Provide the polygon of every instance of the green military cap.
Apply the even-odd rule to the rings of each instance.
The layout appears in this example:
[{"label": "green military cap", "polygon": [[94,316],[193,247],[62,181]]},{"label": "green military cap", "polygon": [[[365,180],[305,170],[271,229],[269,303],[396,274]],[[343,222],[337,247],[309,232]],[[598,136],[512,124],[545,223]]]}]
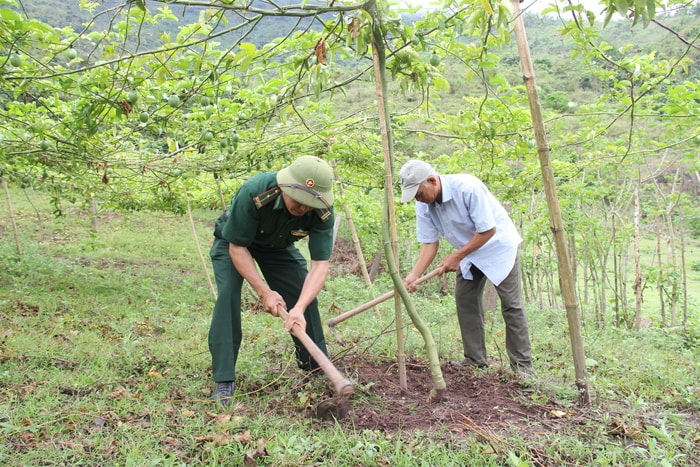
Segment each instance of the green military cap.
[{"label": "green military cap", "polygon": [[333,205],[334,197],[332,189],[334,180],[332,168],[323,160],[314,156],[302,156],[297,159],[289,166],[277,172],[277,182],[282,191],[299,203],[317,209],[329,208]]}]

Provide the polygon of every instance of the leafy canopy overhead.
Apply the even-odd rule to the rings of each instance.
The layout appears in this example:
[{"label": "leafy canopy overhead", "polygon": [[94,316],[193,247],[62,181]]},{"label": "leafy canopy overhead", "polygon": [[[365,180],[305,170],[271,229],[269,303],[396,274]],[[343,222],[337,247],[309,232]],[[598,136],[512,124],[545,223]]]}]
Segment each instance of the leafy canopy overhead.
[{"label": "leafy canopy overhead", "polygon": [[[2,88],[0,171],[16,182],[43,186],[59,199],[84,200],[95,198],[123,209],[182,209],[182,183],[201,205],[217,204],[216,187],[256,170],[276,168],[302,153],[337,158],[348,182],[369,191],[381,185],[376,108],[372,98],[357,98],[372,80],[367,2],[226,1],[218,3],[181,1],[81,2],[81,22],[48,25],[15,0],[0,0],[0,65]],[[480,154],[487,169],[532,156],[523,92],[503,72],[499,50],[510,45],[510,2],[450,1],[440,9],[398,8],[396,4],[378,2],[389,70],[397,89],[392,101],[398,157],[410,157],[436,144],[422,144],[429,133],[457,166]],[[596,16],[582,5],[555,6],[543,11],[561,15],[565,32],[576,41],[580,60],[590,63],[603,61],[603,68],[592,71],[599,81],[611,82],[599,104],[625,115],[644,98],[657,100],[661,85],[689,66],[685,56],[661,65],[655,56],[622,55],[599,39]],[[621,11],[647,25],[656,11],[649,4],[605,2],[605,22]],[[439,105],[460,83],[447,77],[455,68],[472,86],[458,110]],[[677,82],[666,104],[666,112],[682,107],[689,113],[687,94],[693,85]],[[552,95],[550,102],[568,113],[566,103]],[[513,176],[509,167],[503,179]],[[66,10],[55,5],[51,12]],[[632,88],[641,92],[630,97]]]}]

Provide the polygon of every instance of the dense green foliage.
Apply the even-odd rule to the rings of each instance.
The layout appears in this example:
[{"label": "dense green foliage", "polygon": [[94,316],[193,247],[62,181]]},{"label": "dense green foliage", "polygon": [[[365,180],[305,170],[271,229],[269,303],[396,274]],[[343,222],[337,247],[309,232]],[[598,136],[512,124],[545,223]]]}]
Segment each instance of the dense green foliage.
[{"label": "dense green foliage", "polygon": [[[338,203],[350,205],[368,259],[380,248],[381,195],[385,182],[369,46],[369,17],[362,5],[310,6],[260,1],[246,9],[235,3],[203,9],[173,2],[83,4],[82,27],[51,26],[38,18],[67,4],[37,3],[30,17],[12,0],[3,6],[0,40],[0,173],[11,185],[48,192],[56,214],[60,216],[64,200],[120,212],[140,210],[183,212],[188,202],[194,207],[221,208],[248,173],[277,168],[299,154],[316,154],[336,161],[345,190]],[[548,8],[544,17],[526,16],[562,208],[575,257],[584,317],[599,325],[639,325],[638,305],[646,318],[661,325],[687,325],[696,299],[685,274],[683,233],[700,215],[698,199],[700,85],[696,61],[700,31],[697,5],[669,2],[664,13],[650,17],[647,29],[619,17],[604,27],[596,14],[580,5]],[[389,99],[397,164],[415,156],[430,159],[441,172],[468,171],[480,176],[509,207],[525,239],[522,258],[529,301],[558,306],[556,269],[536,148],[518,58],[511,40],[509,3],[499,3],[487,10],[480,2],[460,1],[445,7],[403,17],[380,2],[391,87]],[[398,212],[405,261],[411,262],[411,206],[403,205]],[[634,304],[635,261],[643,266],[641,279],[648,300]],[[644,251],[634,244],[634,236],[658,240],[644,243]]]}]

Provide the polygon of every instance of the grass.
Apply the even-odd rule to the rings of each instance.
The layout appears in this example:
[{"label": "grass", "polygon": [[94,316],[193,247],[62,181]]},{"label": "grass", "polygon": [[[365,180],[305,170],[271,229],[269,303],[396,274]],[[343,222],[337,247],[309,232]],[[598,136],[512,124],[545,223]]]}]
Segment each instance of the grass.
[{"label": "grass", "polygon": [[[237,392],[230,411],[220,411],[207,400],[212,384],[206,338],[212,305],[208,251],[215,212],[194,212],[196,229],[208,269],[203,269],[187,218],[159,213],[103,214],[97,232],[91,232],[89,220],[75,207],[68,209],[64,218],[52,218],[44,198],[32,194],[38,213],[20,196],[13,197],[24,255],[18,258],[6,210],[0,210],[4,231],[0,239],[0,465],[241,465],[246,455],[260,465],[388,466],[445,465],[537,465],[529,453],[542,452],[548,461],[561,465],[691,465],[698,460],[700,397],[700,336],[696,309],[688,329],[647,328],[639,333],[623,329],[584,329],[593,402],[580,424],[533,439],[509,431],[505,449],[496,451],[476,436],[456,436],[443,426],[432,431],[387,433],[371,430],[347,430],[331,422],[319,422],[306,416],[310,401],[325,390],[324,378],[309,379],[294,368],[291,342],[276,319],[256,312],[245,316],[244,343],[238,369]],[[537,371],[532,404],[543,398],[553,399],[572,408],[577,400],[564,311],[529,309]],[[371,309],[337,326],[344,338],[357,343],[345,358],[370,358],[374,355],[391,356],[395,353],[391,305],[384,305],[379,320]],[[442,359],[458,360],[460,345],[451,297],[435,281],[414,297],[435,338]],[[331,278],[320,298],[324,319],[365,302],[368,292],[358,277]],[[491,355],[502,359],[502,321],[497,317],[488,328]],[[419,333],[407,327],[407,353],[423,358],[423,343]],[[392,288],[386,276],[378,278],[377,294]],[[286,415],[270,410],[271,401],[286,408]],[[331,353],[339,352],[339,346],[330,344]]]}]

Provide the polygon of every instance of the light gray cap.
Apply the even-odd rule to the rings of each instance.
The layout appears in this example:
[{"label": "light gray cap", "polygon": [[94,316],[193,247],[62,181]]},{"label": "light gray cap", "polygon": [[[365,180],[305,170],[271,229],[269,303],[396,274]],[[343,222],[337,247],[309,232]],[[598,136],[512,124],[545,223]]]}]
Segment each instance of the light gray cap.
[{"label": "light gray cap", "polygon": [[429,163],[417,160],[410,160],[402,166],[399,172],[400,181],[402,190],[401,202],[405,203],[414,199],[418,190],[420,185],[426,181],[428,177],[437,173]]}]

